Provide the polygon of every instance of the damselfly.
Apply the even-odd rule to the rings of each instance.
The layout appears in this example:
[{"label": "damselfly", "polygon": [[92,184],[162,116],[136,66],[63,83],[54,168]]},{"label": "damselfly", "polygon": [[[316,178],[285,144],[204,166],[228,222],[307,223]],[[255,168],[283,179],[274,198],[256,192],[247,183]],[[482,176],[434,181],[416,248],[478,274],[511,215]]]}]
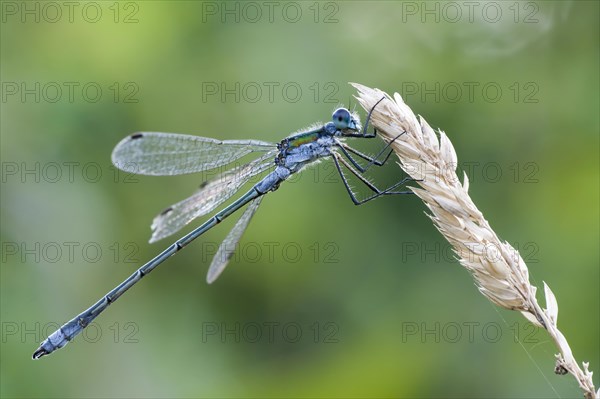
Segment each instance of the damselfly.
[{"label": "damselfly", "polygon": [[[222,272],[233,254],[233,250],[259,206],[265,194],[276,190],[282,182],[308,165],[324,158],[331,158],[353,202],[359,205],[383,195],[408,194],[412,192],[394,190],[410,179],[406,178],[382,191],[362,175],[372,165],[382,166],[389,158],[392,152],[387,148],[397,137],[386,145],[375,157],[371,157],[343,142],[344,138],[373,138],[377,136],[375,129],[368,134],[368,124],[373,108],[369,113],[362,129],[357,115],[344,108],[339,108],[332,114],[332,121],[313,129],[289,136],[277,144],[254,140],[231,140],[221,141],[209,138],[178,134],[147,132],[134,134],[122,140],[115,148],[112,155],[113,164],[125,171],[148,175],[175,175],[212,170],[232,163],[246,155],[259,154],[257,158],[243,165],[232,168],[206,183],[192,196],[166,209],[155,218],[152,225],[152,242],[173,234],[197,217],[207,214],[236,193],[245,183],[264,172],[271,171],[247,192],[192,231],[178,240],[143,266],[92,306],[65,324],[43,341],[33,355],[35,360],[66,345],[112,303],[160,264],[243,206],[249,204],[214,256],[207,275],[207,283],[212,283]],[[374,193],[360,201],[351,188],[344,170],[348,171],[355,176]],[[364,167],[355,158],[368,162]]]}]

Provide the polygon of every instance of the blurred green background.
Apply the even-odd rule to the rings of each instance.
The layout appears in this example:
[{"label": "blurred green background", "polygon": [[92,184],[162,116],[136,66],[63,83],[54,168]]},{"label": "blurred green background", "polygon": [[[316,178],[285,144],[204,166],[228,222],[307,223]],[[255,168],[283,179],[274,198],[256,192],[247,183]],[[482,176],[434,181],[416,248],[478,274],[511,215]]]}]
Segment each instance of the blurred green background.
[{"label": "blurred green background", "polygon": [[[119,174],[110,164],[111,150],[124,135],[143,130],[188,133],[224,139],[247,138],[275,141],[314,122],[329,120],[332,111],[355,93],[348,81],[401,93],[414,111],[448,134],[471,181],[471,196],[499,236],[521,250],[535,285],[549,284],[559,301],[559,324],[579,361],[589,361],[598,386],[600,370],[599,325],[599,5],[598,1],[528,2],[196,2],[192,1],[82,2],[3,2],[2,6],[1,49],[2,264],[1,269],[1,396],[13,397],[582,397],[573,377],[553,375],[555,348],[544,331],[533,330],[518,313],[497,309],[478,293],[469,274],[453,259],[448,246],[424,214],[424,206],[416,197],[388,197],[355,208],[328,161],[319,164],[266,198],[243,239],[237,256],[214,286],[204,282],[211,255],[235,220],[215,228],[135,287],[74,342],[52,356],[34,362],[30,356],[47,334],[95,301],[172,241],[148,244],[151,220],[161,209],[188,196],[206,176],[148,177]],[[382,186],[403,177],[393,164],[371,174]],[[376,144],[357,142],[359,148],[375,152]]]}]

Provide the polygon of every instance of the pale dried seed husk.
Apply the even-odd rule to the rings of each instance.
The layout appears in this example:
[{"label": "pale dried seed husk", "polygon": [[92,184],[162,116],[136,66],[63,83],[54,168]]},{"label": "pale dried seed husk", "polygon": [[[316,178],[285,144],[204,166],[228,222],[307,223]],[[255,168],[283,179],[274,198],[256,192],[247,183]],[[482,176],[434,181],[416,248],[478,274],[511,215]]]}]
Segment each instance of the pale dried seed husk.
[{"label": "pale dried seed husk", "polygon": [[400,165],[407,174],[416,180],[420,188],[411,188],[424,202],[432,214],[427,214],[439,231],[450,243],[461,265],[471,272],[480,292],[498,306],[519,311],[533,324],[545,328],[553,339],[560,352],[557,356],[557,369],[567,370],[574,376],[587,399],[600,399],[600,388],[596,393],[587,363],[583,363],[583,371],[577,364],[566,339],[557,326],[558,304],[550,288],[545,285],[546,309],[541,308],[536,299],[536,287],[530,284],[528,269],[519,252],[508,243],[499,239],[468,195],[469,181],[465,173],[462,185],[456,173],[458,158],[450,139],[440,130],[437,135],[423,117],[417,118],[398,93],[391,97],[382,91],[357,84],[352,85],[360,91],[356,99],[369,112],[377,102],[385,97],[372,112],[370,124],[374,125],[387,143],[404,132],[391,146],[398,156]]}]

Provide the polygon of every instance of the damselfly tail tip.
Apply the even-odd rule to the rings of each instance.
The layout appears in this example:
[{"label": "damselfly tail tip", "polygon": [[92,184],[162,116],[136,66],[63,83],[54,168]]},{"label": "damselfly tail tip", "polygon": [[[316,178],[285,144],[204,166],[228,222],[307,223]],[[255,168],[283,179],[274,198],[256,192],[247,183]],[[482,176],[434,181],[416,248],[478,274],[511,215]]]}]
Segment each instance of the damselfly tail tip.
[{"label": "damselfly tail tip", "polygon": [[210,274],[207,274],[206,280],[207,284],[211,284],[216,280],[216,276],[214,276],[209,273]]},{"label": "damselfly tail tip", "polygon": [[33,353],[32,358],[33,360],[37,360],[44,356],[48,354],[48,352],[41,346]]}]

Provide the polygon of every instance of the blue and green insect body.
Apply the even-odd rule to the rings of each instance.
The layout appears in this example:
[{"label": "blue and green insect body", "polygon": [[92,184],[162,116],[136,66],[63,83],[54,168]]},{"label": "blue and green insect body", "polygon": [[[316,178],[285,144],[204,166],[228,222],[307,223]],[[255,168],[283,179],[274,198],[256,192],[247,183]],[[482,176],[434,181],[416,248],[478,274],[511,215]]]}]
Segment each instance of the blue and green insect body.
[{"label": "blue and green insect body", "polygon": [[298,171],[304,166],[322,157],[331,155],[330,149],[334,142],[333,136],[335,135],[336,131],[335,127],[326,125],[317,129],[291,136],[283,140],[278,146],[280,152],[276,159],[276,164],[288,169],[293,173]]}]

